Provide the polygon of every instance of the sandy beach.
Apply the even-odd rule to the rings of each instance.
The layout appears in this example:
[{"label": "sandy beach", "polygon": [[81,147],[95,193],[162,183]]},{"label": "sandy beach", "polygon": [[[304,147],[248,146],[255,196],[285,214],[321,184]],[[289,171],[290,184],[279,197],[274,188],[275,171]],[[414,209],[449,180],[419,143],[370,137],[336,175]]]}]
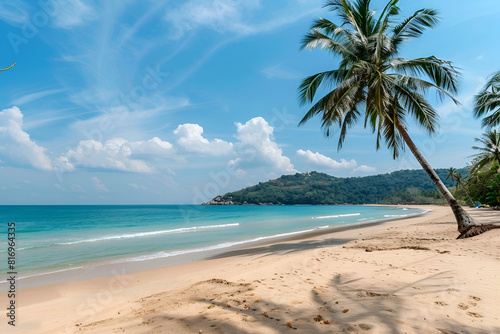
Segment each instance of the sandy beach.
[{"label": "sandy beach", "polygon": [[[8,326],[6,316],[0,325],[1,333],[267,333],[500,333],[500,228],[470,239],[457,240],[456,223],[449,207],[431,206],[432,211],[422,216],[372,226],[232,251],[207,260],[129,273],[116,271],[114,276],[67,282],[19,290],[17,294],[17,316],[15,328]],[[500,212],[487,209],[470,209],[471,214],[482,222],[500,222]],[[8,303],[6,293],[1,293],[1,305]]]}]

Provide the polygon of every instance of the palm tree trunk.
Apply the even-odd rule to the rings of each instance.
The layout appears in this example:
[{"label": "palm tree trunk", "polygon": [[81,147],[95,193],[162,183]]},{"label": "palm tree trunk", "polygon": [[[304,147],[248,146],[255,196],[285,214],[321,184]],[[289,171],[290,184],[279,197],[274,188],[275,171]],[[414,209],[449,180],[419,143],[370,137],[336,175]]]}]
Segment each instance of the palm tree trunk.
[{"label": "palm tree trunk", "polygon": [[[454,214],[458,224],[458,231],[462,234],[458,237],[469,237],[464,235],[474,226],[479,226],[476,222],[459,204],[423,156],[414,143],[407,132],[403,124],[397,120],[395,125],[407,145],[417,160],[425,171],[436,185],[438,189],[449,204]],[[483,233],[481,232],[477,234]]]}]

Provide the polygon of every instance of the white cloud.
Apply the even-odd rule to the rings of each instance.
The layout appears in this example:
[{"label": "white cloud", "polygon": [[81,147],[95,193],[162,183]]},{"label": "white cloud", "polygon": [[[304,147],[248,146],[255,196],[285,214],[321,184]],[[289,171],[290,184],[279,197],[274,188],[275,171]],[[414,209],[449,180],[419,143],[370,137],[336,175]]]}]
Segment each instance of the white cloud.
[{"label": "white cloud", "polygon": [[64,29],[71,29],[85,24],[89,21],[96,19],[96,14],[95,10],[91,6],[88,1],[80,0],[64,0],[66,1],[53,0],[51,4],[55,7],[53,18],[53,23],[56,27]]},{"label": "white cloud", "polygon": [[219,139],[215,139],[211,142],[202,136],[203,132],[203,128],[197,124],[186,123],[178,126],[176,130],[174,130],[174,134],[178,136],[178,144],[186,150],[186,151],[200,153],[206,155],[219,156],[231,154],[233,151],[233,144]]},{"label": "white cloud", "polygon": [[243,23],[243,11],[247,12],[259,8],[260,4],[260,0],[192,0],[176,8],[167,12],[165,19],[172,23],[177,32],[177,37],[182,37],[184,33],[195,29],[199,27],[207,27],[210,29],[221,32],[230,31],[240,33],[249,33],[252,29]]},{"label": "white cloud", "polygon": [[325,167],[331,170],[346,169],[350,169],[353,174],[360,173],[374,173],[376,170],[376,168],[365,165],[358,166],[357,162],[353,159],[348,161],[344,159],[340,159],[340,162],[323,155],[318,152],[314,153],[309,150],[305,151],[300,149],[297,152],[297,156],[308,163],[321,167]]},{"label": "white cloud", "polygon": [[279,79],[296,79],[301,77],[301,75],[289,70],[283,69],[281,64],[277,64],[279,65],[272,66],[265,69],[261,71],[268,79],[278,78]]},{"label": "white cloud", "polygon": [[130,186],[135,189],[147,190],[147,188],[141,185],[138,185],[134,183],[129,183],[129,187]]},{"label": "white cloud", "polygon": [[297,173],[293,165],[288,157],[284,156],[282,150],[274,140],[273,135],[274,128],[268,124],[264,118],[260,117],[255,117],[244,124],[236,123],[237,129],[237,134],[236,136],[239,141],[235,146],[239,157],[231,162],[231,164],[236,164],[242,168],[247,167],[253,168],[260,167],[270,167],[274,171],[282,173]]},{"label": "white cloud", "polygon": [[138,173],[151,173],[155,169],[142,159],[134,159],[137,155],[144,159],[159,158],[163,158],[174,153],[175,150],[170,142],[162,141],[159,137],[155,137],[147,141],[130,142],[121,138],[113,138],[103,143],[93,140],[80,141],[77,147],[70,150],[64,155],[57,159],[57,165],[59,170],[73,170],[77,167],[81,167],[98,168]]},{"label": "white cloud", "polygon": [[313,164],[317,166],[326,167],[330,169],[353,169],[357,167],[357,163],[353,158],[349,161],[342,159],[339,162],[332,159],[319,153],[319,152],[314,153],[309,150],[305,151],[301,149],[297,150],[297,155],[302,158],[306,161]]},{"label": "white cloud", "polygon": [[91,179],[94,189],[95,189],[100,192],[109,192],[109,191],[103,183],[96,177],[92,177]]},{"label": "white cloud", "polygon": [[353,170],[354,173],[374,173],[376,172],[376,168],[367,166],[368,165],[361,165]]},{"label": "white cloud", "polygon": [[133,156],[142,155],[149,155],[162,156],[171,154],[175,152],[172,144],[168,142],[164,141],[157,137],[155,137],[147,141],[129,143],[129,145],[133,151]]},{"label": "white cloud", "polygon": [[54,160],[54,166],[56,170],[61,171],[73,171],[75,168],[75,166],[70,162],[66,156],[60,156]]},{"label": "white cloud", "polygon": [[48,171],[53,169],[50,158],[45,153],[46,149],[38,145],[30,138],[29,134],[23,131],[23,115],[19,108],[13,107],[9,109],[5,109],[0,112],[0,154],[2,155],[2,159],[7,160],[14,164],[29,165],[39,169]]},{"label": "white cloud", "polygon": [[131,159],[132,151],[127,145],[127,140],[119,138],[115,138],[107,141],[103,144],[100,142],[92,140],[81,141],[77,147],[68,151],[65,156],[59,159],[66,159],[71,166],[77,166],[118,170],[141,173],[148,173],[152,172],[152,168],[143,161]]}]

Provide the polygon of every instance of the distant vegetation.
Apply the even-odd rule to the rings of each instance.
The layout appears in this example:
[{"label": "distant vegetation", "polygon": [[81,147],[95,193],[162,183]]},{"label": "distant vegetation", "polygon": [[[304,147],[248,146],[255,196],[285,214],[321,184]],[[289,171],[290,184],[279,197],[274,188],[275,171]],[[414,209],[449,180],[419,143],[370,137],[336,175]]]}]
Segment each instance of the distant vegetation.
[{"label": "distant vegetation", "polygon": [[[340,178],[317,172],[291,175],[284,175],[277,179],[265,182],[234,192],[226,194],[219,199],[223,202],[231,201],[235,204],[283,204],[287,205],[306,204],[440,204],[446,203],[436,188],[434,184],[423,170],[403,170],[387,174],[363,177]],[[454,186],[455,182],[451,180],[446,180],[447,170],[437,168],[436,172],[448,187]],[[459,172],[466,176],[468,169],[460,169]]]}]

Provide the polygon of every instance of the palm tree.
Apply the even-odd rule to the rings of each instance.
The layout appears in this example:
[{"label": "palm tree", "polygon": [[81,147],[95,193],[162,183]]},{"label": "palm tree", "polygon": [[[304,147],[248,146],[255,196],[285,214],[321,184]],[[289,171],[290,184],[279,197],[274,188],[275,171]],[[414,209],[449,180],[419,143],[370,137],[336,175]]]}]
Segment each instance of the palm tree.
[{"label": "palm tree", "polygon": [[383,140],[396,159],[406,144],[449,204],[456,218],[461,238],[475,236],[493,227],[485,225],[478,225],[470,215],[461,207],[417,148],[406,130],[407,118],[411,117],[430,134],[434,133],[438,125],[438,114],[424,96],[431,89],[442,99],[446,97],[459,104],[452,96],[457,93],[460,74],[450,63],[433,56],[409,60],[399,57],[399,50],[403,42],[421,36],[426,29],[435,26],[438,22],[437,12],[432,9],[421,9],[395,25],[394,19],[399,13],[398,0],[390,0],[377,19],[376,12],[370,9],[370,0],[328,0],[324,6],[336,13],[340,21],[338,25],[325,18],[318,18],[303,39],[302,48],[314,49],[320,47],[341,58],[337,69],[319,73],[304,79],[299,88],[299,100],[301,104],[312,103],[318,89],[322,83],[334,88],[316,102],[305,115],[299,124],[303,124],[316,115],[320,115],[325,135],[331,136],[331,126],[338,126],[340,131],[338,145],[340,151],[348,130],[362,118],[376,136],[376,146],[378,150]]},{"label": "palm tree", "polygon": [[496,130],[490,130],[485,133],[479,138],[475,138],[475,141],[483,144],[483,147],[474,146],[472,148],[481,152],[472,156],[475,157],[474,163],[471,169],[471,173],[474,173],[478,171],[487,166],[492,166],[495,162],[500,165],[500,133]]},{"label": "palm tree", "polygon": [[463,178],[461,174],[455,168],[451,167],[448,170],[447,168],[448,174],[446,178],[447,179],[451,179],[451,180],[456,182],[456,188],[458,192],[459,186],[461,186],[471,203],[471,206],[474,206],[474,202],[467,191],[467,190],[463,184]]},{"label": "palm tree", "polygon": [[448,173],[446,179],[451,179],[452,181],[456,181],[455,178],[455,176],[457,172],[456,168],[451,167],[445,171],[449,172]]},{"label": "palm tree", "polygon": [[[474,107],[474,113],[475,117],[486,116],[482,121],[482,127],[492,127],[496,126],[500,124],[500,71],[495,74],[492,77],[487,83],[483,89],[474,97],[475,106]],[[486,115],[491,111],[491,115],[487,116]]]}]

